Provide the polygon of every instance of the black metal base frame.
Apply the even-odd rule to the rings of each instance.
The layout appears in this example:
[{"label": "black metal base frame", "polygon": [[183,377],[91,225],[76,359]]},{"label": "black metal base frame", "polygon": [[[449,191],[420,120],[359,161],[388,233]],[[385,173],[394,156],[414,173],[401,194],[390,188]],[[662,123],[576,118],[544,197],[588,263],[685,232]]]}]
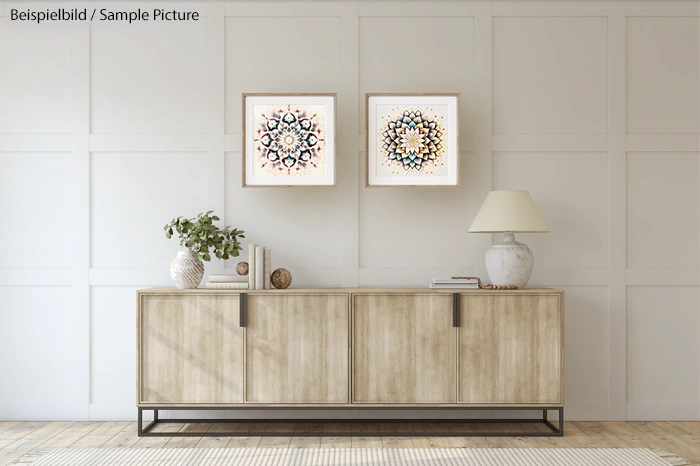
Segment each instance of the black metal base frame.
[{"label": "black metal base frame", "polygon": [[[158,415],[159,410],[189,410],[252,409],[250,408],[213,408],[209,407],[197,408],[150,407],[146,408],[138,407],[138,436],[167,437],[285,437],[309,436],[314,437],[324,436],[322,432],[285,432],[263,431],[219,432],[153,432],[155,425],[170,423],[321,423],[389,423],[478,423],[482,424],[523,423],[545,424],[550,429],[546,431],[476,431],[466,430],[398,432],[394,431],[350,432],[346,431],[327,433],[325,436],[341,437],[360,436],[380,436],[403,437],[429,436],[434,437],[564,437],[564,407],[558,407],[474,407],[457,409],[482,410],[542,410],[542,419],[378,419],[219,419],[160,419]],[[143,410],[153,410],[154,420],[143,427]],[[548,411],[558,411],[558,421],[556,426],[548,420]],[[454,409],[456,408],[436,408],[425,409]],[[392,408],[396,409],[416,409],[414,408]],[[305,409],[318,409],[316,408],[301,408]],[[386,408],[371,408],[375,409],[388,409]]]}]

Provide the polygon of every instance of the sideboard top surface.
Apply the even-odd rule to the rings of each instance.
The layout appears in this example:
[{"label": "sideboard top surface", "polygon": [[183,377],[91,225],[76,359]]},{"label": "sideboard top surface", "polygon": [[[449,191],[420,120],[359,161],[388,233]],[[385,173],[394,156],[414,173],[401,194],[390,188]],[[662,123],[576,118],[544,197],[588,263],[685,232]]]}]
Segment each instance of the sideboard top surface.
[{"label": "sideboard top surface", "polygon": [[286,294],[290,293],[305,294],[337,293],[348,294],[404,293],[449,294],[457,293],[464,294],[487,295],[534,294],[538,295],[547,294],[563,294],[563,290],[551,288],[527,288],[519,290],[496,290],[474,289],[430,289],[426,287],[418,288],[403,288],[399,287],[383,288],[378,287],[346,288],[297,288],[261,290],[217,289],[207,289],[203,288],[183,290],[170,287],[158,287],[138,290],[138,294],[235,294]]}]

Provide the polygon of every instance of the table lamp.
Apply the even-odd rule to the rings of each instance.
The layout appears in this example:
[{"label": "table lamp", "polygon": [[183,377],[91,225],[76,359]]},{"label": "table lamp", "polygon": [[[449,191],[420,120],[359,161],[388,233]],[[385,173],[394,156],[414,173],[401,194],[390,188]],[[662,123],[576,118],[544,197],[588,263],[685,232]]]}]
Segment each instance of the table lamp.
[{"label": "table lamp", "polygon": [[527,233],[546,232],[550,231],[528,191],[522,190],[491,191],[487,197],[468,231],[472,233],[504,233],[504,241],[493,245],[486,253],[485,264],[489,278],[494,285],[516,285],[519,289],[524,288],[528,282],[532,272],[534,263],[534,255],[527,245],[515,241],[514,232]]}]

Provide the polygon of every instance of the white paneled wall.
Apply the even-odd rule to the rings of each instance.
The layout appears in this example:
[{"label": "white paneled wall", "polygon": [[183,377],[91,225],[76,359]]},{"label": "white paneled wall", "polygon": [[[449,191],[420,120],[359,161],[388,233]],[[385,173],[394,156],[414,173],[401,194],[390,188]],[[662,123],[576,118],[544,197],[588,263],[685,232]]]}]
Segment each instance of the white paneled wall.
[{"label": "white paneled wall", "polygon": [[[482,256],[495,237],[465,233],[488,190],[529,189],[553,231],[547,235],[522,235],[537,257],[531,284],[566,289],[566,405],[568,418],[598,420],[700,420],[700,4],[699,0],[458,1],[232,1],[174,2],[178,9],[198,9],[204,18],[198,23],[174,26],[95,25],[78,29],[0,25],[0,419],[134,419],[135,356],[134,291],[140,287],[172,285],[167,268],[179,247],[162,236],[162,225],[175,216],[215,209],[226,223],[245,230],[249,240],[274,249],[274,266],[291,269],[295,286],[424,285],[431,276],[455,274],[485,274]],[[242,92],[338,92],[338,188],[241,189],[241,96]],[[461,180],[459,188],[364,189],[364,92],[460,92]],[[207,263],[207,273],[232,271],[237,261]],[[157,5],[153,0],[122,4],[121,9]]]}]

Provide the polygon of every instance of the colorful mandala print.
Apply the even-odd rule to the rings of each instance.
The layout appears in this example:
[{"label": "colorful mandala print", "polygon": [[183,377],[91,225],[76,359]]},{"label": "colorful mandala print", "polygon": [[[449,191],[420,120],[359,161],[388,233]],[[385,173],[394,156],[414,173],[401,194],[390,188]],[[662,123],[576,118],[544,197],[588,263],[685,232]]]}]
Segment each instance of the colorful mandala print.
[{"label": "colorful mandala print", "polygon": [[430,174],[442,167],[442,157],[445,152],[445,130],[441,122],[443,117],[436,115],[433,109],[406,108],[402,111],[396,107],[390,116],[382,117],[385,121],[380,131],[381,151],[385,163],[391,167],[399,170],[393,173]]},{"label": "colorful mandala print", "polygon": [[325,161],[325,146],[326,140],[324,122],[324,118],[312,109],[302,105],[279,105],[266,107],[258,116],[254,124],[255,167],[265,170],[268,175],[279,176],[303,176],[316,169]]}]

